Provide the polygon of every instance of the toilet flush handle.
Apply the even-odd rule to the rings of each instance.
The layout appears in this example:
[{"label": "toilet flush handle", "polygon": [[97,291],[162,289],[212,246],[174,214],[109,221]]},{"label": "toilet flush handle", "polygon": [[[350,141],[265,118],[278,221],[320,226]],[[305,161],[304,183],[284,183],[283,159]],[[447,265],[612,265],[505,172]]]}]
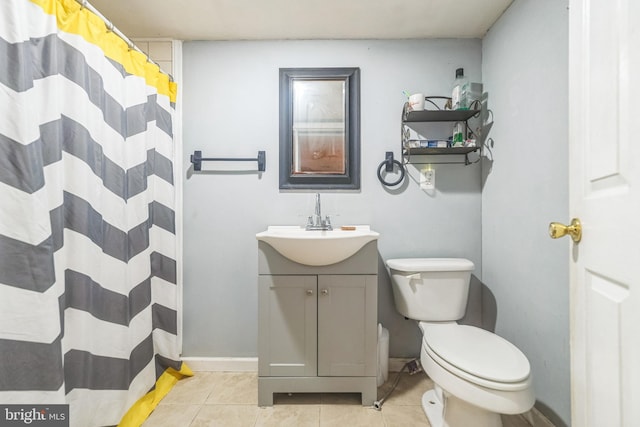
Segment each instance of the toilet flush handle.
[{"label": "toilet flush handle", "polygon": [[419,280],[421,278],[421,274],[419,273],[415,273],[407,276],[407,279],[413,280],[414,279]]}]

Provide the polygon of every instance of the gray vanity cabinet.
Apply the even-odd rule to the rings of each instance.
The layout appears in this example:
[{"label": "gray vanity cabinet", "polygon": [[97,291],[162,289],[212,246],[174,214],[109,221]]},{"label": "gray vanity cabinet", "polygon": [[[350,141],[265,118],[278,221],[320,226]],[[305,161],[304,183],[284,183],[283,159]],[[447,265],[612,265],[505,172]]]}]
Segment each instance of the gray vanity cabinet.
[{"label": "gray vanity cabinet", "polygon": [[315,376],[317,372],[317,327],[318,323],[317,286],[317,276],[301,276],[268,275],[259,277],[259,374],[266,376]]},{"label": "gray vanity cabinet", "polygon": [[377,376],[377,302],[376,298],[377,284],[377,275],[318,275],[318,376]]},{"label": "gray vanity cabinet", "polygon": [[357,253],[343,262],[328,266],[314,267],[294,263],[283,257],[264,242],[259,242],[259,331],[258,351],[259,355],[258,402],[260,406],[272,406],[274,393],[313,392],[361,392],[363,405],[372,405],[376,398],[377,350],[377,242],[370,242]]}]

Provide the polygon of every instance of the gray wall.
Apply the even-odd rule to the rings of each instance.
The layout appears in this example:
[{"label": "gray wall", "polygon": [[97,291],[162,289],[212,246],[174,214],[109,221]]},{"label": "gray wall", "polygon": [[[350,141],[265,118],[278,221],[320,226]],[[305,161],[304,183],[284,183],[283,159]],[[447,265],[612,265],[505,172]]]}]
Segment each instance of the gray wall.
[{"label": "gray wall", "polygon": [[[187,173],[184,182],[184,356],[239,357],[257,356],[257,245],[255,234],[270,225],[303,224],[313,208],[312,192],[281,192],[278,188],[278,71],[280,67],[361,67],[361,98],[362,184],[359,192],[324,192],[322,196],[324,212],[332,215],[334,224],[370,224],[380,235],[379,319],[390,331],[390,356],[395,357],[418,356],[421,337],[416,324],[401,317],[395,312],[388,276],[381,261],[393,257],[430,256],[467,257],[477,265],[476,274],[480,276],[481,258],[481,166],[436,165],[436,193],[423,192],[414,181],[407,180],[401,188],[391,190],[378,183],[376,171],[387,150],[399,157],[401,108],[404,102],[403,90],[438,95],[449,94],[456,67],[463,67],[472,81],[481,81],[481,42],[477,40],[445,40],[405,41],[281,41],[259,42],[186,42],[183,47],[183,97],[185,170],[189,169],[188,154],[200,149],[206,157],[228,156],[253,157],[260,150],[266,150],[267,164],[265,173]],[[479,292],[475,288],[467,321],[477,323],[479,316]],[[205,163],[205,169],[241,168],[246,165]]]},{"label": "gray wall", "polygon": [[483,281],[490,292],[485,292],[485,311],[497,306],[496,332],[517,345],[529,358],[532,368],[538,408],[558,425],[570,424],[569,310],[568,279],[568,241],[552,241],[547,235],[548,223],[552,221],[568,221],[568,79],[568,13],[566,0],[516,0],[484,38],[482,74],[494,120],[490,136],[494,140],[493,161],[483,164],[485,180],[482,195],[482,233]]}]

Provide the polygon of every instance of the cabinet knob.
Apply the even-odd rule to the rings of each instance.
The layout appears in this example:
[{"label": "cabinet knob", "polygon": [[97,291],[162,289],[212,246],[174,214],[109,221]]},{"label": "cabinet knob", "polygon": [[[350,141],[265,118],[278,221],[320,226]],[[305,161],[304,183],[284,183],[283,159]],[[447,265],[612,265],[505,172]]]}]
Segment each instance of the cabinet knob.
[{"label": "cabinet knob", "polygon": [[321,292],[322,295],[328,295],[329,293],[328,289],[322,289]]},{"label": "cabinet knob", "polygon": [[306,289],[306,294],[309,295],[313,295],[313,290],[309,289],[307,291]]}]

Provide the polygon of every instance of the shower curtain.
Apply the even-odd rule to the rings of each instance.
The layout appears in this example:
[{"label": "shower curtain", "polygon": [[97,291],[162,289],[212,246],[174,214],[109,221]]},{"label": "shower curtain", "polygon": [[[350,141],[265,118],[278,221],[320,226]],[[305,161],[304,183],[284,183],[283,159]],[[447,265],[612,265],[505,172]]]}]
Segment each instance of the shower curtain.
[{"label": "shower curtain", "polygon": [[68,405],[70,425],[80,427],[117,425],[127,413],[121,425],[138,425],[180,376],[191,374],[180,361],[177,333],[177,302],[172,120],[176,97],[176,85],[141,53],[131,49],[98,17],[74,0],[1,0],[0,5],[0,405]]}]

